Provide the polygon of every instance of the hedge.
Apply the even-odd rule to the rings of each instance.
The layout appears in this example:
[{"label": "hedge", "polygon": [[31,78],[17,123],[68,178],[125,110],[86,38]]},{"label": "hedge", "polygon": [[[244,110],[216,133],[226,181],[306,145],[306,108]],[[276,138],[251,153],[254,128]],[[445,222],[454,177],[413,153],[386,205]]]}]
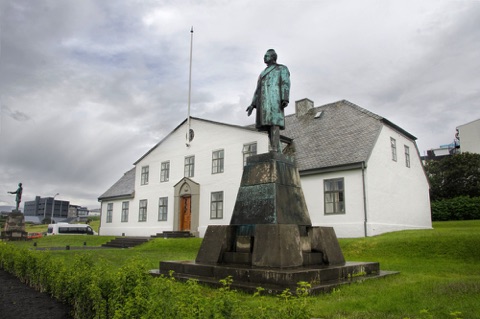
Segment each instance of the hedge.
[{"label": "hedge", "polygon": [[185,283],[178,282],[172,277],[152,277],[139,259],[133,259],[114,273],[104,262],[82,255],[74,255],[73,265],[67,266],[63,260],[52,257],[48,251],[33,251],[13,245],[0,242],[0,268],[15,275],[23,282],[71,306],[73,318],[117,319],[152,318],[236,318],[240,319],[259,318],[311,318],[308,308],[308,283],[300,283],[295,296],[288,289],[278,296],[279,303],[264,303],[261,287],[252,298],[258,298],[257,307],[252,307],[252,303],[244,303],[246,296],[230,289],[231,278],[221,279],[222,288],[215,290],[203,287],[194,280],[190,280]]},{"label": "hedge", "polygon": [[437,201],[432,201],[431,204],[432,220],[435,221],[462,220],[467,220],[480,219],[480,197],[475,197],[462,196],[449,199],[444,199]]}]

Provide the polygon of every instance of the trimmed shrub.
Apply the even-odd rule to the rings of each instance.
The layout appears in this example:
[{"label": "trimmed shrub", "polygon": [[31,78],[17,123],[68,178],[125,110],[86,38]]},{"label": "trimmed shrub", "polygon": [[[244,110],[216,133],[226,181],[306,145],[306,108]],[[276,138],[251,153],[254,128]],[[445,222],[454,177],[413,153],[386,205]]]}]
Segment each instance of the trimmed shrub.
[{"label": "trimmed shrub", "polygon": [[480,219],[480,197],[475,197],[461,196],[450,199],[444,199],[437,201],[432,201],[431,203],[432,221],[465,220]]},{"label": "trimmed shrub", "polygon": [[[220,319],[294,318],[302,319],[311,318],[308,309],[308,284],[302,282],[294,295],[287,290],[279,297],[280,302],[276,308],[270,307],[249,308],[242,301],[242,295],[230,289],[233,280],[229,277],[220,281],[222,287],[216,290],[207,290],[195,280],[189,280],[185,283],[177,282],[172,276],[155,278],[150,275],[141,260],[135,259],[128,262],[116,272],[111,272],[104,262],[85,255],[74,255],[73,263],[68,266],[63,260],[51,257],[50,252],[40,251],[33,251],[0,242],[0,268],[12,273],[25,283],[42,291],[71,306],[73,318],[92,319],[172,318],[197,319],[207,318]],[[262,298],[260,289],[255,295]]]}]

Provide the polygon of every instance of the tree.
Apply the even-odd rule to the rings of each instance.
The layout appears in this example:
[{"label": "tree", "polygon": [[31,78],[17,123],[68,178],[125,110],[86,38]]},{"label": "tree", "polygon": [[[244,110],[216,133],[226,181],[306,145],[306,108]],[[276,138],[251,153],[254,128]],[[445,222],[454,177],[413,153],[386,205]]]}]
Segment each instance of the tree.
[{"label": "tree", "polygon": [[459,196],[480,197],[480,154],[466,153],[462,153],[445,157],[439,160],[431,160],[426,162],[425,167],[427,175],[429,179],[431,188],[430,193],[431,200],[436,200],[452,198]]}]

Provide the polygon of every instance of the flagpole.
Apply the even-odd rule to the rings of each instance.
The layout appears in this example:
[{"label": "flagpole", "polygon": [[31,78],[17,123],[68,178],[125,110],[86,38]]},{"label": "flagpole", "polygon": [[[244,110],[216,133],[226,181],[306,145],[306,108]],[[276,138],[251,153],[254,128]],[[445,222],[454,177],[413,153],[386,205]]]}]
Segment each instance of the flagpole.
[{"label": "flagpole", "polygon": [[193,25],[191,28],[191,37],[190,52],[190,56],[189,77],[189,82],[188,101],[188,105],[187,124],[186,145],[188,148],[190,145],[190,133],[191,125],[190,116],[191,96],[191,90],[192,70],[192,58],[193,38]]}]

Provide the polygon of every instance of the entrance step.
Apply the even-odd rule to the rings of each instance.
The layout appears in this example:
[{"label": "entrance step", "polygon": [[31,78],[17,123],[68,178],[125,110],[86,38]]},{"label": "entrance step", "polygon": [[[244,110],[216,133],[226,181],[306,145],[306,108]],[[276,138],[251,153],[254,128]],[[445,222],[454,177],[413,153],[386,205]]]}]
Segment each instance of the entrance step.
[{"label": "entrance step", "polygon": [[118,237],[102,245],[102,247],[119,248],[127,248],[134,247],[140,245],[149,241],[151,239],[148,237]]},{"label": "entrance step", "polygon": [[158,234],[151,236],[154,238],[187,238],[194,237],[194,235],[188,231],[165,231],[161,233],[156,233]]}]

